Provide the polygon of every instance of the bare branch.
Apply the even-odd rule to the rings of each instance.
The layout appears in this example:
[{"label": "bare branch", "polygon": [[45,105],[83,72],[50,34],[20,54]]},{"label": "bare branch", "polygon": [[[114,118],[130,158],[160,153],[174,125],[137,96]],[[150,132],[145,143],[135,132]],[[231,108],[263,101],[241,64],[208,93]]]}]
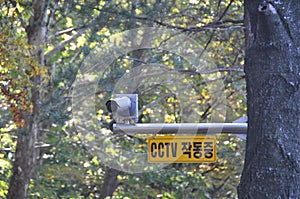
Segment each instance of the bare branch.
[{"label": "bare branch", "polygon": [[150,18],[146,16],[132,16],[122,12],[112,12],[108,10],[106,10],[103,12],[111,13],[124,16],[127,17],[132,17],[139,20],[150,21],[151,21],[158,25],[173,29],[181,30],[185,32],[199,32],[207,30],[225,30],[235,28],[244,28],[244,21],[242,20],[238,20],[230,19],[222,20],[232,2],[227,6],[227,7],[220,18],[216,21],[206,24],[202,26],[190,27],[188,28],[180,26],[173,25],[157,20]]},{"label": "bare branch", "polygon": [[231,0],[225,9],[221,16],[220,16],[218,21],[221,21],[228,11],[230,7],[234,0]]},{"label": "bare branch", "polygon": [[243,74],[244,70],[241,68],[215,68],[217,69],[213,69],[209,71],[204,71],[200,73],[202,74],[209,74],[219,72],[242,72]]}]

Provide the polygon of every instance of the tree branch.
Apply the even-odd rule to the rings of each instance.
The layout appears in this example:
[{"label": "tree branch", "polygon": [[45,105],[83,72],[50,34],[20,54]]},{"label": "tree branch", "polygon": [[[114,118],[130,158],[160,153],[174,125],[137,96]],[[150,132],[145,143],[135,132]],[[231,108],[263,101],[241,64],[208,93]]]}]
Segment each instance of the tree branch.
[{"label": "tree branch", "polygon": [[45,55],[45,59],[46,63],[47,63],[49,59],[53,56],[59,51],[63,49],[66,45],[72,42],[82,35],[86,30],[87,29],[83,29],[78,32],[78,33],[74,35],[70,38],[65,40],[59,44],[51,51]]},{"label": "tree branch", "polygon": [[[107,21],[108,19],[103,20],[103,13],[105,12],[100,12],[100,14],[95,17],[86,24],[85,25],[78,28],[70,28],[63,31],[61,31],[55,34],[54,37],[57,36],[77,30],[79,32],[70,38],[62,42],[58,45],[51,51],[45,55],[45,58],[46,62],[59,51],[63,49],[66,45],[72,42],[82,35],[87,29],[94,26],[94,25],[99,23],[99,21],[103,22],[105,23],[102,23],[100,28],[98,29],[101,29]],[[111,1],[106,1],[105,5],[103,6],[102,11],[109,5]]]}]

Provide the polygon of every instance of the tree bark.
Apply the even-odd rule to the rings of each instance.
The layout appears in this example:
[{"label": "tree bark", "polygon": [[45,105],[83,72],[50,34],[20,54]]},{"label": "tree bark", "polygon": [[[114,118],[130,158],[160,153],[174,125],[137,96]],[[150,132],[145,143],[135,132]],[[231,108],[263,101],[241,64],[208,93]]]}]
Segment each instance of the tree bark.
[{"label": "tree bark", "polygon": [[117,170],[112,168],[107,168],[105,172],[105,174],[103,182],[101,189],[100,195],[100,199],[103,199],[107,197],[108,196],[112,196],[114,192],[118,186],[118,181],[117,177],[120,173],[121,172]]},{"label": "tree bark", "polygon": [[[28,190],[32,176],[36,160],[36,154],[35,145],[39,130],[39,116],[40,112],[39,108],[40,100],[40,87],[41,78],[38,74],[31,79],[33,86],[31,90],[31,102],[33,106],[33,110],[31,114],[24,115],[25,124],[22,128],[18,130],[18,134],[17,145],[16,149],[15,158],[12,175],[10,181],[7,199],[23,199],[27,198],[28,194]],[[44,48],[46,41],[46,24],[47,18],[48,0],[33,0],[32,5],[33,10],[33,14],[30,20],[29,24],[27,28],[28,43],[37,47],[35,55],[41,65],[45,64],[44,63]]]},{"label": "tree bark", "polygon": [[272,199],[283,198],[300,198],[300,104],[300,36],[300,6],[299,1],[295,0],[267,1],[255,0],[245,0],[246,49],[245,67],[246,81],[247,86],[248,130],[245,162],[240,184],[238,188],[238,194],[241,199],[252,199],[268,198]]}]

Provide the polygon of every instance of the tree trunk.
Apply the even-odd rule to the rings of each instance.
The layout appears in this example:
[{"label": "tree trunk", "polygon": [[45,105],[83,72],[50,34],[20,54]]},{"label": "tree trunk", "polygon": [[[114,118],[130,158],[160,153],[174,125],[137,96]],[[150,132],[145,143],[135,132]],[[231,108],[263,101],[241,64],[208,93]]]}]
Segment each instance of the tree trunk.
[{"label": "tree trunk", "polygon": [[[36,154],[35,145],[39,129],[39,116],[40,88],[39,88],[41,80],[39,75],[32,77],[33,87],[31,90],[31,102],[33,106],[33,110],[31,114],[25,115],[24,114],[25,124],[22,128],[18,130],[18,135],[16,151],[15,156],[15,161],[13,167],[13,171],[10,182],[9,187],[7,198],[10,199],[23,199],[27,198],[29,186],[36,160]],[[34,0],[32,3],[33,11],[33,15],[30,19],[30,21],[26,31],[27,31],[28,41],[29,44],[37,46],[37,50],[35,55],[41,65],[45,64],[44,63],[44,48],[46,41],[46,26],[47,16],[48,0]]]},{"label": "tree trunk", "polygon": [[100,195],[100,199],[103,199],[107,197],[108,196],[112,196],[118,185],[118,181],[117,177],[120,173],[121,172],[117,170],[112,168],[107,168],[105,172],[105,174],[103,182],[101,189]]},{"label": "tree trunk", "polygon": [[293,199],[300,198],[300,88],[300,36],[300,5],[298,0],[265,1],[257,0],[245,0],[246,49],[245,67],[248,103],[248,133],[245,162],[241,180],[238,190],[239,198],[244,199],[256,198],[254,199],[268,198],[272,199],[283,198],[288,198]]}]

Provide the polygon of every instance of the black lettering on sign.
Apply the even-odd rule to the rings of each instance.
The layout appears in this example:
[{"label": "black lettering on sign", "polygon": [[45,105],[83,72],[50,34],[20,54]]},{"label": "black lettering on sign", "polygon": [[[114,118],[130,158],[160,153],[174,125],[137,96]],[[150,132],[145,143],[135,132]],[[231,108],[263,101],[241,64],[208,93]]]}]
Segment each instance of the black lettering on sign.
[{"label": "black lettering on sign", "polygon": [[152,142],[154,143],[151,143],[151,156],[155,158],[157,156],[157,152],[154,151],[158,148],[157,147],[156,143]]},{"label": "black lettering on sign", "polygon": [[213,156],[213,149],[207,150],[205,148],[205,150],[204,154],[205,158],[212,158]]},{"label": "black lettering on sign", "polygon": [[170,143],[168,142],[165,143],[166,149],[166,157],[169,157],[169,149]]},{"label": "black lettering on sign", "polygon": [[194,158],[200,159],[202,156],[202,142],[193,142],[193,149],[194,153],[193,154]]},{"label": "black lettering on sign", "polygon": [[164,143],[160,142],[158,145],[158,156],[162,158],[164,155]]},{"label": "black lettering on sign", "polygon": [[182,150],[184,155],[188,155],[189,158],[191,158],[191,150],[192,146],[190,142],[182,142]]},{"label": "black lettering on sign", "polygon": [[213,142],[204,142],[204,154],[205,158],[212,158],[213,156]]},{"label": "black lettering on sign", "polygon": [[171,143],[172,152],[172,156],[175,157],[176,157],[177,153],[177,143]]},{"label": "black lettering on sign", "polygon": [[[166,157],[170,157],[171,153],[170,155],[170,150],[172,153],[172,157],[176,157],[177,153],[177,143],[171,143],[167,142],[165,143],[166,151]],[[171,151],[170,149],[171,147]]]},{"label": "black lettering on sign", "polygon": [[164,142],[166,143],[161,142],[157,144],[158,143],[153,142],[150,147],[151,151],[151,156],[154,158],[158,157],[163,158],[164,156],[167,157],[171,157],[169,156],[176,157],[177,155],[177,143],[169,142]]}]

